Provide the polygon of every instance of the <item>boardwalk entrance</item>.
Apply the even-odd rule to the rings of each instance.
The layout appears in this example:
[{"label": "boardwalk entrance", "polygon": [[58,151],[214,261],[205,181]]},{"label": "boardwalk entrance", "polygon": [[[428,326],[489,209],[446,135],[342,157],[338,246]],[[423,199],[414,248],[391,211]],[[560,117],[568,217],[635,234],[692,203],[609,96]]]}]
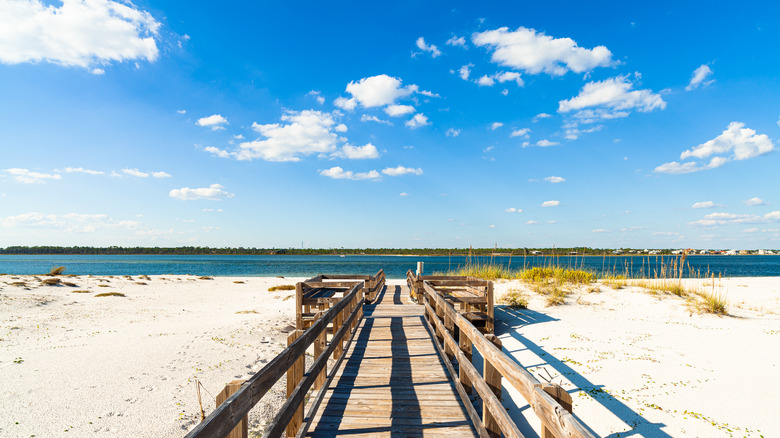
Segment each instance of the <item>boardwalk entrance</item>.
[{"label": "boardwalk entrance", "polygon": [[325,437],[342,435],[357,436],[441,436],[447,434],[458,436],[476,436],[472,423],[434,343],[434,338],[423,320],[424,308],[409,301],[409,294],[404,286],[388,286],[376,299],[374,303],[363,308],[365,316],[358,328],[354,339],[317,412],[306,436]]}]

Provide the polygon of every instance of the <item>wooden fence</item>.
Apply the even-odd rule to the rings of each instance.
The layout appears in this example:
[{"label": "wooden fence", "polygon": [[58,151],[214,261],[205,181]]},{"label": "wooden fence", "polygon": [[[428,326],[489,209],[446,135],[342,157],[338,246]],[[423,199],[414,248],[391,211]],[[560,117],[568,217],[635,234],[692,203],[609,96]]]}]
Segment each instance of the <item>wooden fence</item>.
[{"label": "wooden fence", "polygon": [[[423,280],[417,292],[426,308],[426,316],[445,352],[445,360],[469,413],[481,436],[523,437],[521,433],[500,402],[501,378],[505,379],[520,392],[542,422],[542,438],[555,437],[567,437],[595,438],[593,434],[571,414],[571,396],[559,386],[540,382],[531,374],[502,351],[500,341],[492,334],[483,335],[471,322],[453,307],[444,294],[433,285],[435,281]],[[475,411],[468,396],[472,388],[476,390],[482,401],[483,411],[481,416]],[[479,372],[471,363],[473,348],[477,349],[483,358],[483,374]],[[459,371],[456,379],[452,363],[452,359],[457,360]]]},{"label": "wooden fence", "polygon": [[[363,316],[364,293],[364,281],[352,283],[347,293],[327,310],[318,314],[316,319],[307,330],[296,330],[288,336],[288,347],[246,382],[203,421],[187,434],[185,438],[223,438],[229,434],[282,376],[287,372],[288,399],[262,436],[270,438],[282,436],[286,432],[287,436],[299,436],[305,434],[307,426],[302,427],[304,402],[310,388],[320,389],[311,406],[311,413],[316,412],[330,382],[338,368],[338,362],[331,374],[327,374],[327,361],[331,354],[340,362],[344,348],[344,342],[351,342],[354,332]],[[304,360],[307,348],[314,343],[314,362],[304,375]],[[327,328],[332,322],[333,328],[333,338],[327,344]]]},{"label": "wooden fence", "polygon": [[296,329],[304,330],[312,325],[318,314],[323,313],[334,303],[339,301],[357,282],[364,282],[364,296],[367,303],[374,301],[378,292],[384,287],[386,281],[385,270],[381,269],[374,275],[341,275],[321,274],[296,285]]},{"label": "wooden fence", "polygon": [[418,304],[423,304],[423,283],[427,282],[435,288],[449,302],[457,307],[458,312],[471,322],[474,326],[484,333],[494,333],[494,311],[493,282],[473,277],[459,276],[416,276],[410,269],[407,273],[407,284],[409,285],[411,297],[416,300]]}]

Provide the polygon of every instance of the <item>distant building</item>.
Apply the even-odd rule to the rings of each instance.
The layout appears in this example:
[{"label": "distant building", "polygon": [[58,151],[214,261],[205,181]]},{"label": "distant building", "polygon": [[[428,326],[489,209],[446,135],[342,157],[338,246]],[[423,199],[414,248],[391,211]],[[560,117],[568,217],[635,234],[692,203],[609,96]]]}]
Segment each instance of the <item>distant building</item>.
[{"label": "distant building", "polygon": [[709,251],[707,250],[700,250],[699,253],[700,254],[704,255],[709,254]]}]

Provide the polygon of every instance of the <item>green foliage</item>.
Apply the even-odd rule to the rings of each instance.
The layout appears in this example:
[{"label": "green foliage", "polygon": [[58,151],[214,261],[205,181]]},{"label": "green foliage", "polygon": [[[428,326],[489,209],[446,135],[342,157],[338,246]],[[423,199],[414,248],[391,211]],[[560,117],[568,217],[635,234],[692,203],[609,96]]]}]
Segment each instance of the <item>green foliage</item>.
[{"label": "green foliage", "polygon": [[527,308],[528,304],[528,300],[525,294],[522,290],[514,289],[510,289],[507,294],[503,298],[503,303],[507,305],[512,308],[519,308],[523,309]]},{"label": "green foliage", "polygon": [[721,294],[704,292],[700,294],[701,299],[702,299],[699,305],[699,309],[704,312],[719,315],[728,315],[727,306],[727,301]]}]

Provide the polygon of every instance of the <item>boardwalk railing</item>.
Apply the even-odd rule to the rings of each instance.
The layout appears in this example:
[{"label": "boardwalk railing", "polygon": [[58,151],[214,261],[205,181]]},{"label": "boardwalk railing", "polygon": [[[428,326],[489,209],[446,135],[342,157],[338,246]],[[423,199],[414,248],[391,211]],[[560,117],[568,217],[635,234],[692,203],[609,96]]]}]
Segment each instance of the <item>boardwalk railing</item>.
[{"label": "boardwalk railing", "polygon": [[386,280],[384,270],[380,269],[375,275],[341,275],[321,274],[296,285],[296,328],[302,330],[311,326],[319,313],[323,313],[334,303],[341,299],[338,294],[342,295],[349,291],[357,282],[364,282],[364,295],[366,302],[373,302],[377,294],[384,287]]},{"label": "boardwalk railing", "polygon": [[427,281],[431,285],[449,302],[468,320],[483,333],[494,333],[494,311],[493,282],[473,277],[461,276],[416,276],[410,269],[407,273],[407,283],[410,288],[410,294],[419,304],[423,304],[423,283]]},{"label": "boardwalk railing", "polygon": [[[595,438],[593,434],[571,414],[571,397],[557,385],[542,383],[501,350],[499,340],[492,334],[484,335],[465,317],[459,313],[434,285],[435,281],[423,280],[417,292],[425,305],[427,318],[434,327],[436,336],[443,345],[448,366],[454,375],[454,369],[450,361],[456,359],[459,367],[459,375],[457,379],[453,376],[465,405],[472,408],[470,414],[476,424],[479,420],[467,395],[473,386],[482,400],[483,409],[481,423],[490,436],[523,437],[516,425],[509,416],[499,400],[501,392],[501,378],[505,379],[520,392],[542,422],[542,437],[570,437]],[[483,358],[484,369],[481,375],[471,362],[472,347],[476,347]]]},{"label": "boardwalk railing", "polygon": [[[247,381],[239,389],[197,426],[187,434],[185,438],[224,438],[237,425],[283,375],[287,373],[288,399],[264,433],[264,437],[279,437],[287,432],[287,436],[300,435],[305,428],[301,428],[303,417],[303,407],[305,398],[310,388],[320,389],[311,408],[316,411],[330,381],[336,373],[327,374],[327,360],[332,353],[335,359],[341,359],[345,341],[350,342],[359,322],[363,316],[362,308],[365,301],[363,294],[363,281],[352,283],[344,297],[335,302],[328,310],[318,314],[316,319],[307,330],[297,330],[290,335],[287,348]],[[314,362],[304,376],[303,372],[306,349],[314,343]],[[326,343],[328,325],[333,323],[333,336],[330,343]]]}]

